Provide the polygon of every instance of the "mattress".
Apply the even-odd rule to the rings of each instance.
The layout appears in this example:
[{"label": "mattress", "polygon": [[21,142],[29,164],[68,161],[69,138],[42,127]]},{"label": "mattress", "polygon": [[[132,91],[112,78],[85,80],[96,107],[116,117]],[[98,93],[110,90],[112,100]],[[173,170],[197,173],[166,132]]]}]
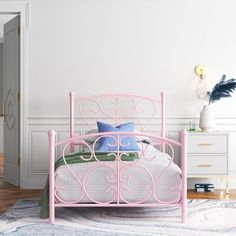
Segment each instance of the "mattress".
[{"label": "mattress", "polygon": [[[181,195],[181,170],[171,159],[167,154],[159,151],[154,147],[149,145],[149,147],[144,156],[140,151],[140,158],[136,161],[111,161],[79,163],[64,165],[61,166],[55,171],[56,199],[58,203],[118,203],[116,202],[123,203],[175,203],[179,202]],[[119,181],[116,180],[117,170],[119,170]],[[168,166],[168,171],[164,171]]]}]

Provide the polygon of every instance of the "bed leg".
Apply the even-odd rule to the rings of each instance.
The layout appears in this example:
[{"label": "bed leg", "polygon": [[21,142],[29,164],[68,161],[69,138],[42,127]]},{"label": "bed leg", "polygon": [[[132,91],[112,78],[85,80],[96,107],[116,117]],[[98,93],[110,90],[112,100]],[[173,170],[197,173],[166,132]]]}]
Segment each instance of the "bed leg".
[{"label": "bed leg", "polygon": [[49,141],[49,178],[49,219],[51,224],[54,224],[55,222],[55,205],[54,180],[54,164],[55,146],[55,141],[56,133],[54,130],[50,130],[48,133]]},{"label": "bed leg", "polygon": [[186,201],[183,201],[182,204],[182,212],[181,219],[182,223],[186,223],[186,217],[187,209],[187,205]]},{"label": "bed leg", "polygon": [[181,161],[182,179],[182,196],[181,200],[182,218],[182,223],[184,223],[186,222],[187,208],[187,171],[187,140],[188,132],[184,130],[182,132],[181,130],[180,137],[182,146],[181,147]]},{"label": "bed leg", "polygon": [[55,222],[55,210],[54,205],[52,208],[50,204],[50,210],[49,214],[50,218],[50,224],[54,224]]}]

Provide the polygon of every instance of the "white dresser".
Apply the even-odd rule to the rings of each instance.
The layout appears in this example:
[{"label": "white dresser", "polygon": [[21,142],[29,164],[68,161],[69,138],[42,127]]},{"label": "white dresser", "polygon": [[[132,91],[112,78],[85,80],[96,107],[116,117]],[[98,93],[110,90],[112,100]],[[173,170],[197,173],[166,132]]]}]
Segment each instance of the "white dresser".
[{"label": "white dresser", "polygon": [[213,132],[209,133],[203,132],[189,132],[188,138],[187,157],[187,174],[188,178],[216,178],[214,177],[220,178],[221,182],[221,189],[223,192],[223,184],[225,187],[225,191],[228,195],[228,179],[229,147],[228,148],[229,142],[229,134],[226,132]]}]

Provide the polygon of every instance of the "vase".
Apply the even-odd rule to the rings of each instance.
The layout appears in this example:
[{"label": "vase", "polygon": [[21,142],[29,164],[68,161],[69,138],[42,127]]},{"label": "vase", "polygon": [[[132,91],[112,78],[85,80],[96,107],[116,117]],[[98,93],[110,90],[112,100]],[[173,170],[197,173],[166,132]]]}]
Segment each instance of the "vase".
[{"label": "vase", "polygon": [[204,105],[202,111],[200,113],[199,127],[204,131],[210,131],[214,130],[215,126],[215,118],[213,110],[212,112],[212,107],[209,105]]}]

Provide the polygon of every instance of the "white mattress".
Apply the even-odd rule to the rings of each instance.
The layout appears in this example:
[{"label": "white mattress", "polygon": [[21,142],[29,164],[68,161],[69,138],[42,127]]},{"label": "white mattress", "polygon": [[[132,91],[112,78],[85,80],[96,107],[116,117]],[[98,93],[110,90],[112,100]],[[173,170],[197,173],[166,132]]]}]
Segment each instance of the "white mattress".
[{"label": "white mattress", "polygon": [[[168,155],[160,152],[153,147],[150,147],[146,155],[147,161],[142,155],[138,161],[120,161],[120,173],[121,179],[119,188],[121,197],[119,201],[122,202],[130,202],[135,203],[140,201],[144,203],[172,202],[178,202],[180,199],[180,191],[178,187],[181,185],[181,171],[179,167],[171,161]],[[57,202],[76,203],[88,203],[96,201],[102,203],[115,202],[117,201],[115,191],[117,188],[117,183],[115,182],[115,171],[117,168],[117,162],[113,161],[108,161],[104,162],[92,162],[71,164],[67,166],[63,165],[57,168],[55,182],[56,186]],[[168,170],[159,181],[154,181],[154,192],[151,191],[152,175],[154,180],[156,180],[158,177],[170,163]],[[83,191],[81,186],[83,182],[86,191]],[[68,167],[74,172],[75,176],[68,170]],[[153,192],[155,193],[156,199],[154,196]],[[80,186],[78,179],[81,183]],[[129,165],[134,165],[133,167]]]}]

